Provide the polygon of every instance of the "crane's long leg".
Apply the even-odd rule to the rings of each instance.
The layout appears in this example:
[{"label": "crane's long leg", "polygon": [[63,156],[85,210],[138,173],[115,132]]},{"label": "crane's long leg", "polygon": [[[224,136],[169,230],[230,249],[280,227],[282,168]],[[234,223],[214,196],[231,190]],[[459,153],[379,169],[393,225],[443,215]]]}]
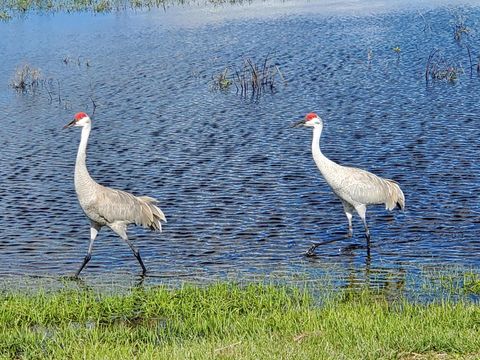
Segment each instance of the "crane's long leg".
[{"label": "crane's long leg", "polygon": [[[354,207],[352,205],[345,201],[341,199],[344,209],[348,222],[349,229],[347,235],[349,237],[351,237],[353,233],[352,220]],[[319,246],[331,243],[337,241],[342,240],[340,239],[333,239],[335,240],[330,240],[319,243],[315,243],[309,248],[305,254],[307,256],[314,256],[314,252]]]},{"label": "crane's long leg", "polygon": [[88,249],[87,254],[84,259],[82,264],[78,270],[75,275],[75,277],[78,277],[80,273],[86,265],[90,260],[93,249],[93,244],[102,226],[97,223],[92,221],[91,223],[90,230],[90,240]]},{"label": "crane's long leg", "polygon": [[347,237],[352,237],[353,233],[353,231],[352,220],[354,207],[350,204],[345,201],[342,200],[343,208],[344,206],[344,211],[348,221],[348,230]]},{"label": "crane's long leg", "polygon": [[123,239],[128,245],[142,268],[142,274],[144,275],[147,271],[142,259],[139,251],[131,241],[128,237],[126,231],[126,224],[115,223],[108,226]]},{"label": "crane's long leg", "polygon": [[365,230],[365,236],[367,240],[367,244],[369,247],[370,243],[370,233],[366,220],[366,205],[362,205],[364,204],[357,206],[356,205],[355,209],[359,215],[363,222]]}]

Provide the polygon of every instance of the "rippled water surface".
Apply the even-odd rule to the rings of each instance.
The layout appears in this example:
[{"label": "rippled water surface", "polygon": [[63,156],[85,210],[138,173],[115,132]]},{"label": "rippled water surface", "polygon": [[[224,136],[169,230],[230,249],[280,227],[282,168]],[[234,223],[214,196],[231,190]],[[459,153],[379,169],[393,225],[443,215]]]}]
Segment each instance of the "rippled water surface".
[{"label": "rippled water surface", "polygon": [[[313,279],[328,271],[347,282],[400,280],[421,268],[443,266],[479,267],[480,193],[480,140],[479,107],[480,79],[474,66],[470,75],[467,45],[475,66],[479,53],[480,8],[475,6],[410,8],[376,11],[352,9],[325,12],[320,4],[286,2],[276,7],[271,3],[217,8],[178,8],[145,12],[123,12],[104,15],[78,14],[33,15],[0,24],[0,52],[2,56],[0,78],[0,274],[51,276],[72,274],[80,264],[88,246],[89,224],[78,205],[73,185],[74,162],[81,131],[61,129],[77,111],[92,112],[92,97],[97,105],[88,150],[88,166],[93,178],[102,184],[157,198],[169,221],[161,235],[133,227],[129,233],[140,248],[152,282],[299,275]],[[354,216],[354,238],[346,239],[347,222],[340,202],[336,199],[317,170],[311,156],[311,129],[290,129],[288,125],[310,111],[317,111],[326,121],[321,146],[326,155],[339,163],[357,166],[398,181],[406,196],[406,212],[386,212],[382,206],[370,207],[367,214],[372,236],[372,248],[367,252],[361,221]],[[212,90],[212,79],[226,67],[239,68],[246,57],[260,63],[269,53],[288,81],[285,87],[278,78],[276,92],[257,99],[243,98],[234,91],[220,92]],[[133,279],[140,269],[126,244],[109,230],[103,229],[95,243],[93,257],[83,274],[87,277]],[[455,83],[439,82],[426,86],[424,74],[428,54],[437,47],[449,63],[463,69]],[[16,93],[9,85],[17,66],[27,63],[39,69],[50,84],[28,93]],[[453,25],[462,15],[470,31],[459,44],[454,40]],[[307,259],[303,254],[313,242],[340,239],[317,249],[317,257]]]}]

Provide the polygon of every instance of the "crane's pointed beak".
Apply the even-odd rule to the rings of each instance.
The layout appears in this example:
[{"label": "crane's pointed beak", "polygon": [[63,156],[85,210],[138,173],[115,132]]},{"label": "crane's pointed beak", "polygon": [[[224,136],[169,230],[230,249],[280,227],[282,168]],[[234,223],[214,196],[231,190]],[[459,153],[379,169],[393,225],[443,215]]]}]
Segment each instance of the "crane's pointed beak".
[{"label": "crane's pointed beak", "polygon": [[301,119],[303,120],[300,120],[296,122],[291,124],[290,127],[293,128],[297,128],[305,124],[305,119]]},{"label": "crane's pointed beak", "polygon": [[69,128],[75,125],[76,120],[75,119],[73,120],[69,123],[63,126],[63,129]]}]

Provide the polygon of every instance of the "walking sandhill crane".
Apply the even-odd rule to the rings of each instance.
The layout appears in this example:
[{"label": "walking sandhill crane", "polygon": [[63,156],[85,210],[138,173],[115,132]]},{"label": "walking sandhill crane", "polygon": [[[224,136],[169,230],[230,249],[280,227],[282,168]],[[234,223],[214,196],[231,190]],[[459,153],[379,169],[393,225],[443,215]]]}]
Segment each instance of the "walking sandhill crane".
[{"label": "walking sandhill crane", "polygon": [[164,213],[155,204],[157,200],[147,196],[135,196],[127,192],[102,186],[92,179],[86,167],[86,150],[92,124],[90,117],[86,113],[80,112],[74,115],[74,119],[63,128],[82,127],[81,139],[76,160],[74,180],[76,193],[81,207],[90,221],[90,240],[87,254],[75,275],[76,278],[91,259],[94,241],[100,229],[104,226],[108,227],[122,238],[129,246],[142,268],[142,274],[146,274],[146,269],[138,250],[127,236],[127,225],[134,224],[156,231],[162,231],[161,221],[166,221]]},{"label": "walking sandhill crane", "polygon": [[[397,207],[403,210],[405,206],[405,198],[403,193],[398,184],[392,180],[379,177],[371,173],[361,169],[339,165],[326,157],[321,151],[320,146],[320,140],[323,127],[323,121],[316,113],[308,113],[303,119],[291,125],[294,127],[304,126],[313,128],[312,152],[313,158],[320,172],[336,196],[341,200],[348,223],[348,237],[352,237],[353,231],[352,224],[353,210],[355,210],[361,218],[364,225],[368,249],[370,244],[370,232],[366,220],[366,211],[367,205],[378,204],[385,204],[386,209],[391,210]],[[322,243],[315,244],[307,251],[307,255],[313,255],[313,251]]]}]

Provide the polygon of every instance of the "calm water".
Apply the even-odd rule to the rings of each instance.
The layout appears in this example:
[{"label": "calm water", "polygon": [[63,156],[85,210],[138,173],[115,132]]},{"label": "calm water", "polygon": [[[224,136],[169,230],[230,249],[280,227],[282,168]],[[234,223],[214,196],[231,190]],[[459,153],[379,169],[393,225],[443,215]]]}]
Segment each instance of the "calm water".
[{"label": "calm water", "polygon": [[[475,71],[470,79],[468,54],[465,45],[469,43],[474,63],[479,55],[480,6],[382,8],[382,4],[364,9],[359,2],[347,6],[289,2],[285,3],[211,8],[178,8],[147,12],[123,12],[104,15],[78,14],[34,15],[0,24],[0,52],[2,56],[0,76],[0,276],[30,275],[44,277],[72,274],[80,264],[88,246],[89,224],[78,205],[73,186],[73,171],[80,130],[61,130],[77,111],[92,112],[91,96],[97,104],[88,152],[88,166],[93,177],[102,184],[157,198],[169,221],[161,235],[131,227],[130,234],[140,248],[152,282],[199,281],[223,278],[286,277],[299,274],[309,280],[331,271],[344,282],[399,281],[423,268],[458,266],[477,268],[480,264],[480,164],[478,101],[480,78]],[[372,235],[372,248],[367,256],[361,221],[354,217],[354,238],[341,240],[348,226],[340,202],[334,197],[317,170],[310,154],[311,129],[288,129],[289,124],[311,110],[319,113],[326,122],[321,146],[326,156],[341,163],[360,167],[399,181],[406,196],[406,212],[387,213],[382,206],[368,208],[368,219]],[[211,91],[211,79],[228,65],[238,68],[247,56],[261,62],[270,53],[288,81],[287,87],[278,82],[277,91],[256,100],[242,98],[233,90],[226,93]],[[135,279],[140,269],[128,247],[109,230],[103,229],[96,241],[92,260],[83,274],[91,279]],[[426,87],[424,76],[425,63],[431,50],[438,47],[449,62],[466,69],[455,84],[439,83]],[[25,63],[40,68],[44,77],[51,79],[51,98],[44,87],[30,94],[19,94],[8,87],[17,66]],[[453,40],[454,19],[462,15],[471,30],[462,47]],[[341,239],[318,249],[315,259],[302,256],[313,242]],[[392,49],[397,46],[402,50],[399,57]]]}]

